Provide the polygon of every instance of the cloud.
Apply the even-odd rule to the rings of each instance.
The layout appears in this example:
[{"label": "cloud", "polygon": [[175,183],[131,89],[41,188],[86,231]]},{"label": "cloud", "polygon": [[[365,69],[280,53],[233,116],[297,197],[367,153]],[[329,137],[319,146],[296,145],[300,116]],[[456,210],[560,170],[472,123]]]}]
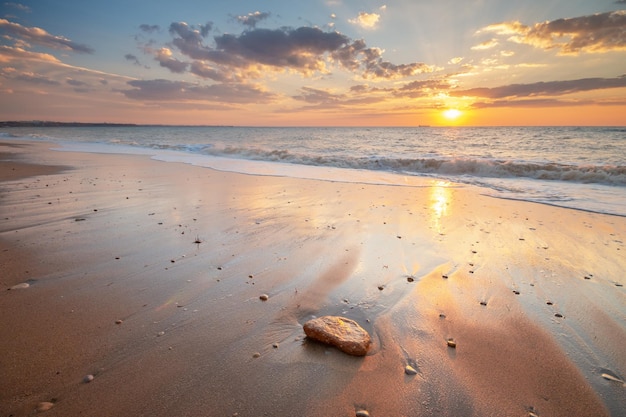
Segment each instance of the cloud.
[{"label": "cloud", "polygon": [[491,49],[497,46],[500,43],[495,39],[491,39],[489,40],[481,43],[470,48],[473,50],[484,50]]},{"label": "cloud", "polygon": [[160,26],[158,25],[141,24],[138,28],[144,32],[149,33],[159,32],[160,30]]},{"label": "cloud", "polygon": [[581,52],[597,53],[626,50],[626,11],[622,10],[572,18],[560,19],[536,24],[532,26],[526,26],[519,22],[506,22],[488,26],[478,31],[478,33],[491,32],[499,35],[508,36],[509,41],[529,45],[547,50],[558,49],[561,54],[577,54]]},{"label": "cloud", "polygon": [[76,87],[82,87],[87,85],[85,82],[78,80],[70,78],[67,78],[66,81],[67,84]]},{"label": "cloud", "polygon": [[142,65],[139,60],[138,57],[132,54],[127,54],[123,57],[127,60],[133,62],[133,64],[138,66],[142,66]]},{"label": "cloud", "polygon": [[[336,64],[350,71],[360,72],[364,78],[375,79],[391,79],[415,75],[426,72],[431,72],[435,69],[423,63],[395,64],[382,59],[382,50],[378,48],[368,48],[363,40],[354,41],[337,31],[324,31],[315,27],[284,28],[274,29],[253,28],[238,34],[224,34],[213,37],[214,45],[205,45],[199,31],[182,22],[175,22],[170,25],[170,32],[174,37],[171,44],[184,55],[195,61],[201,61],[191,66],[194,73],[205,78],[217,79],[242,79],[246,77],[259,77],[268,71],[281,72],[288,70],[297,72],[305,76],[309,76],[316,72],[328,74],[330,65]],[[207,73],[206,68],[211,68]]]},{"label": "cloud", "polygon": [[364,29],[375,29],[380,19],[380,15],[375,13],[360,12],[357,17],[353,19],[349,19],[348,22],[358,26]]},{"label": "cloud", "polygon": [[211,79],[218,82],[222,82],[241,81],[241,78],[234,74],[229,75],[225,72],[217,69],[201,61],[192,61],[190,68],[190,72],[195,75],[205,79]]},{"label": "cloud", "polygon": [[30,13],[32,12],[32,9],[28,6],[18,3],[8,2],[4,2],[4,6],[18,10],[23,12]]},{"label": "cloud", "polygon": [[498,100],[490,102],[479,102],[473,103],[471,107],[476,109],[495,108],[504,107],[527,108],[565,107],[580,106],[594,104],[600,104],[593,101],[587,100],[580,100],[570,101],[545,98],[547,99],[541,99],[509,100]]},{"label": "cloud", "polygon": [[168,69],[174,73],[184,73],[186,70],[189,64],[172,57],[172,52],[169,48],[163,47],[155,52],[155,60],[159,62],[160,66],[164,67]]},{"label": "cloud", "polygon": [[16,23],[11,22],[5,19],[0,19],[0,32],[4,32],[8,38],[47,47],[53,49],[70,51],[80,53],[86,53],[90,54],[94,52],[93,49],[85,45],[79,44],[61,36],[55,36],[50,34],[41,28],[33,27],[26,27]]},{"label": "cloud", "polygon": [[200,25],[200,33],[202,37],[206,37],[209,34],[213,27],[213,22],[207,22],[206,24],[202,25]]},{"label": "cloud", "polygon": [[459,96],[479,97],[493,99],[528,97],[541,96],[557,96],[586,91],[615,88],[626,88],[626,75],[614,78],[590,78],[560,81],[541,82],[526,84],[514,84],[491,88],[476,88],[450,92],[450,95]]},{"label": "cloud", "polygon": [[261,12],[257,11],[243,16],[239,16],[235,17],[235,20],[242,24],[251,28],[255,28],[258,23],[263,20],[269,18],[271,14],[268,12]]},{"label": "cloud", "polygon": [[14,80],[24,82],[31,84],[40,85],[56,86],[61,84],[57,81],[53,80],[48,77],[30,72],[24,72],[26,73],[14,74],[9,74],[5,73],[1,75],[3,75]]},{"label": "cloud", "polygon": [[428,96],[438,91],[448,91],[454,87],[451,81],[446,79],[429,79],[431,80],[412,81],[392,91],[395,96],[415,98]]},{"label": "cloud", "polygon": [[275,99],[275,95],[265,91],[259,87],[250,85],[236,84],[228,84],[202,85],[181,81],[174,81],[162,79],[154,80],[130,80],[127,84],[133,88],[119,91],[129,98],[134,100],[151,101],[214,101],[222,103],[266,103]]},{"label": "cloud", "polygon": [[360,86],[355,86],[349,90],[349,93],[345,94],[323,89],[307,87],[302,87],[299,94],[291,97],[295,100],[305,102],[305,106],[288,110],[282,110],[288,112],[313,111],[327,111],[340,109],[345,112],[348,111],[352,112],[361,107],[386,101],[388,97],[384,94],[374,94],[378,91],[362,85]]},{"label": "cloud", "polygon": [[4,45],[0,45],[0,62],[8,62],[16,59],[19,60],[26,60],[43,61],[59,63],[58,59],[50,54],[27,51],[21,48],[17,47],[12,47]]}]

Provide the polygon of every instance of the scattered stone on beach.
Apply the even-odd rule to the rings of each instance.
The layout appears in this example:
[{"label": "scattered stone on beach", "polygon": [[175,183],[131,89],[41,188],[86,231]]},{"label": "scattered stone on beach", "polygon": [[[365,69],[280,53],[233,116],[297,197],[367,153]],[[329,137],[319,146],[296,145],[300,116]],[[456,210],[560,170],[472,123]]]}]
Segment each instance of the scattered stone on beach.
[{"label": "scattered stone on beach", "polygon": [[8,289],[10,290],[14,290],[25,289],[30,287],[30,284],[26,282],[25,282],[14,285]]},{"label": "scattered stone on beach", "polygon": [[358,417],[369,417],[370,415],[368,411],[366,410],[357,410],[355,416]]},{"label": "scattered stone on beach", "polygon": [[276,349],[280,346],[279,345],[278,343],[273,343],[272,347]]},{"label": "scattered stone on beach", "polygon": [[94,377],[94,375],[90,374],[86,375],[83,379],[84,384],[85,383],[89,383],[89,382],[93,381]]},{"label": "scattered stone on beach", "polygon": [[310,320],[304,324],[304,333],[310,338],[336,347],[345,353],[356,356],[362,356],[366,355],[371,343],[371,339],[368,333],[359,324],[352,320],[347,318],[336,316],[325,316]]},{"label": "scattered stone on beach", "polygon": [[259,297],[259,299],[263,301],[267,301],[269,298],[270,297],[266,294],[261,294]]},{"label": "scattered stone on beach", "polygon": [[163,331],[161,331],[157,333],[157,337],[159,337],[165,335],[165,332]]},{"label": "scattered stone on beach", "polygon": [[415,279],[413,278],[415,277],[409,276],[407,278],[408,283],[409,282],[414,282]]},{"label": "scattered stone on beach", "polygon": [[40,402],[37,407],[36,411],[39,412],[44,412],[50,410],[54,405],[54,403],[50,402]]},{"label": "scattered stone on beach", "polygon": [[384,290],[384,286],[383,285],[379,285],[378,288],[378,290],[383,291]]},{"label": "scattered stone on beach", "polygon": [[115,324],[122,324],[123,321],[119,319],[115,321]]},{"label": "scattered stone on beach", "polygon": [[557,313],[556,312],[555,317],[559,318],[563,318],[563,315],[559,313]]},{"label": "scattered stone on beach", "polygon": [[405,374],[410,375],[416,375],[418,372],[412,366],[408,365],[405,368]]},{"label": "scattered stone on beach", "polygon": [[623,385],[626,385],[626,382],[610,374],[606,373],[602,373],[601,376],[603,378],[607,380],[615,382],[620,383]]},{"label": "scattered stone on beach", "polygon": [[262,355],[258,352],[254,352],[256,353],[253,353],[252,357],[254,358],[258,358]]},{"label": "scattered stone on beach", "polygon": [[456,348],[457,345],[456,340],[455,342],[453,338],[452,340],[451,338],[447,340],[447,346],[451,348]]}]

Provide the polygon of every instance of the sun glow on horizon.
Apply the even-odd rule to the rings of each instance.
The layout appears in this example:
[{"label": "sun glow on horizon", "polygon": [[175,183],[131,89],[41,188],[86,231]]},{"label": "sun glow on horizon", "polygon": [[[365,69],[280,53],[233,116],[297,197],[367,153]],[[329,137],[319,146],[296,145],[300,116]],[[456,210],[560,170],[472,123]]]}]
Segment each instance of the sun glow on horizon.
[{"label": "sun glow on horizon", "polygon": [[459,110],[454,108],[451,108],[444,111],[443,110],[443,114],[444,118],[450,121],[454,121],[460,117],[463,113]]}]

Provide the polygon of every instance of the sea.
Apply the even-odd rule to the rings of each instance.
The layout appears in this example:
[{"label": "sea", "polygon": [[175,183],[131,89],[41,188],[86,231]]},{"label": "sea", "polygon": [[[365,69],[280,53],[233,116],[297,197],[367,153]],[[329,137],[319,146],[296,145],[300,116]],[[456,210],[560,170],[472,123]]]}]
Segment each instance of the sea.
[{"label": "sea", "polygon": [[626,127],[297,127],[213,127],[181,126],[105,126],[0,127],[0,139],[50,141],[54,150],[130,154],[144,154],[161,161],[187,163],[220,170],[259,175],[271,175],[336,181],[404,186],[423,186],[427,184],[454,184],[477,187],[481,193],[497,198],[513,199],[626,217]]}]

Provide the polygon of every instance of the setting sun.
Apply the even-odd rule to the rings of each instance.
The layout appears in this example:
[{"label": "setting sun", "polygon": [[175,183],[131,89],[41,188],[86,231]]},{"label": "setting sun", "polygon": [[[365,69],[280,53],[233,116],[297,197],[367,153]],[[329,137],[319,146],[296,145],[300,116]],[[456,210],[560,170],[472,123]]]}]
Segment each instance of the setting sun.
[{"label": "setting sun", "polygon": [[444,117],[448,120],[450,121],[454,121],[455,120],[462,115],[462,112],[457,109],[448,109],[443,112]]}]

